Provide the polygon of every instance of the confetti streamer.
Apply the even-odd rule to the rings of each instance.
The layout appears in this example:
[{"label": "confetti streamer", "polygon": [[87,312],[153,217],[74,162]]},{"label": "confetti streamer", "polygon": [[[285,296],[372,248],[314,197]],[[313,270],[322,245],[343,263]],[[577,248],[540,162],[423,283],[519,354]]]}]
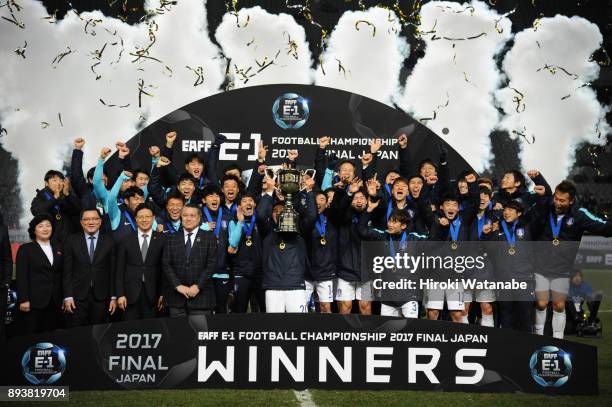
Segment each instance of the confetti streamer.
[{"label": "confetti streamer", "polygon": [[97,26],[97,24],[104,22],[103,21],[102,19],[97,19],[89,18],[91,19],[87,19],[85,24],[84,29],[85,34],[89,34],[90,35],[95,36],[98,34],[93,30],[90,32],[88,32],[88,28],[91,24],[92,29],[93,28]]},{"label": "confetti streamer", "polygon": [[340,74],[341,72],[346,79],[346,70],[339,59],[337,58],[334,59],[338,62],[338,70]]},{"label": "confetti streamer", "polygon": [[524,98],[524,94],[518,91],[517,89],[510,87],[510,89],[514,91],[517,95],[512,98],[512,101],[516,103],[516,113],[520,113],[524,111],[526,107],[525,103],[523,102]]},{"label": "confetti streamer", "polygon": [[355,28],[358,32],[359,30],[359,24],[363,23],[368,25],[371,26],[373,30],[372,37],[375,37],[376,33],[376,29],[375,25],[365,20],[357,20],[355,23]]},{"label": "confetti streamer", "polygon": [[293,56],[297,61],[298,57],[298,44],[293,40],[292,40],[290,35],[287,31],[283,31],[283,36],[287,35],[287,55]]},{"label": "confetti streamer", "polygon": [[188,66],[186,66],[187,69],[193,72],[196,76],[196,80],[193,85],[195,87],[200,85],[204,83],[204,78],[203,67],[201,66],[195,67],[197,68],[192,68]]},{"label": "confetti streamer", "polygon": [[142,96],[145,95],[151,97],[155,96],[144,89],[152,88],[154,86],[150,85],[145,85],[144,79],[140,78],[138,82],[138,96],[139,108],[143,107],[142,106]]},{"label": "confetti streamer", "polygon": [[59,54],[55,57],[51,63],[51,65],[55,65],[54,68],[63,60],[63,58],[72,53],[74,53],[73,52],[68,45],[67,47],[67,51]]},{"label": "confetti streamer", "polygon": [[58,119],[61,127],[64,127],[62,119],[61,113],[62,112],[58,113]]},{"label": "confetti streamer", "polygon": [[130,103],[129,103],[125,105],[107,104],[104,100],[100,98],[99,101],[105,106],[109,107],[113,107],[126,108],[130,106]]},{"label": "confetti streamer", "polygon": [[40,121],[41,127],[41,129],[45,129],[49,127],[50,125],[50,123],[43,121],[41,123]]},{"label": "confetti streamer", "polygon": [[564,68],[559,66],[554,66],[546,64],[544,66],[536,70],[536,72],[539,72],[545,69],[549,71],[552,75],[556,74],[557,70],[561,70],[563,72],[567,75],[571,77],[575,80],[579,78],[580,77],[576,74],[570,72]]},{"label": "confetti streamer", "polygon": [[523,138],[527,144],[534,144],[535,142],[535,135],[532,134],[531,137],[531,142],[526,134],[527,130],[525,126],[523,128],[523,131],[511,130],[512,134],[514,134]]},{"label": "confetti streamer", "polygon": [[22,57],[23,59],[27,59],[26,58],[25,54],[27,46],[27,41],[25,41],[23,46],[21,47],[16,48],[13,52],[18,55]]}]

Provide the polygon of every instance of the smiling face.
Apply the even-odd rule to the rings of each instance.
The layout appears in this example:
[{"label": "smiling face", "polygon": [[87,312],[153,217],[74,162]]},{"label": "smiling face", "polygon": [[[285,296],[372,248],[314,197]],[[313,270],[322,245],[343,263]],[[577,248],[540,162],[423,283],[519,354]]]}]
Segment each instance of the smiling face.
[{"label": "smiling face", "polygon": [[426,163],[424,164],[423,164],[420,170],[420,174],[423,178],[427,178],[432,175],[437,175],[437,173],[436,169],[432,164]]},{"label": "smiling face", "polygon": [[149,182],[149,177],[147,174],[140,172],[136,177],[135,181],[135,185],[140,188],[143,189],[145,185]]},{"label": "smiling face", "polygon": [[147,208],[148,209],[143,209],[139,210],[135,217],[138,228],[143,231],[149,231],[152,226],[154,218],[154,214],[151,210]]},{"label": "smiling face", "polygon": [[553,196],[553,203],[555,210],[556,214],[562,214],[566,212],[570,208],[573,203],[573,199],[571,199],[571,195],[566,192],[561,192],[556,190]]},{"label": "smiling face", "polygon": [[60,177],[58,176],[54,176],[45,181],[45,186],[52,191],[56,191],[62,189],[64,184],[64,180]]},{"label": "smiling face", "polygon": [[186,164],[185,165],[185,170],[189,173],[197,180],[202,176],[204,168],[204,166],[198,159],[194,158]]},{"label": "smiling face", "polygon": [[403,224],[392,217],[390,217],[387,223],[387,228],[389,233],[392,234],[398,234],[403,232],[406,228],[406,224]]},{"label": "smiling face", "polygon": [[315,199],[318,213],[322,213],[327,207],[327,196],[324,194],[319,194],[321,193],[317,194]]},{"label": "smiling face", "polygon": [[422,189],[423,185],[423,180],[420,178],[411,178],[409,182],[409,189],[410,193],[414,198],[418,198]]},{"label": "smiling face", "polygon": [[511,223],[518,219],[519,218],[521,213],[515,209],[509,207],[505,207],[503,210],[503,217],[506,222]]},{"label": "smiling face", "polygon": [[43,221],[37,224],[34,231],[37,240],[43,241],[47,241],[50,239],[53,230],[51,222],[47,220],[43,220]]},{"label": "smiling face", "polygon": [[239,190],[239,186],[235,179],[226,179],[223,184],[222,191],[225,197],[226,202],[232,203],[236,200]]},{"label": "smiling face", "polygon": [[481,210],[485,210],[489,204],[491,200],[491,198],[488,194],[484,193],[480,193],[480,198],[479,209]]},{"label": "smiling face", "polygon": [[221,197],[216,193],[211,193],[202,199],[204,204],[209,210],[216,211],[218,210],[221,203]]},{"label": "smiling face", "polygon": [[338,174],[341,180],[345,180],[352,181],[355,175],[355,169],[353,165],[349,163],[343,163],[339,168]]},{"label": "smiling face", "polygon": [[177,189],[182,193],[186,200],[189,200],[193,194],[195,190],[195,186],[193,182],[189,180],[181,180],[179,184]]},{"label": "smiling face", "polygon": [[181,213],[184,203],[181,199],[174,198],[170,198],[166,204],[166,209],[169,217],[171,221],[176,222],[180,219]]},{"label": "smiling face", "polygon": [[405,200],[408,196],[409,190],[409,185],[404,182],[395,182],[392,189],[392,194],[395,201],[400,202]]},{"label": "smiling face", "polygon": [[355,209],[360,212],[365,210],[367,207],[367,199],[363,192],[359,191],[360,192],[355,193],[352,201],[351,206]]},{"label": "smiling face", "polygon": [[509,172],[504,174],[501,181],[500,185],[502,189],[507,190],[513,190],[519,187],[521,182],[516,180],[513,173]]},{"label": "smiling face", "polygon": [[451,200],[447,200],[446,202],[445,200],[441,206],[441,209],[447,219],[452,220],[456,217],[459,212],[459,205],[457,201]]},{"label": "smiling face", "polygon": [[129,210],[133,213],[138,206],[139,205],[143,203],[144,203],[144,197],[141,195],[135,195],[133,196],[128,198],[124,200]]},{"label": "smiling face", "polygon": [[256,204],[254,200],[251,196],[245,196],[240,200],[240,204],[243,210],[243,213],[245,217],[249,217],[253,215]]},{"label": "smiling face", "polygon": [[98,231],[101,226],[101,220],[100,213],[96,210],[88,210],[83,212],[80,222],[83,229],[87,234],[93,235]]},{"label": "smiling face", "polygon": [[182,210],[181,217],[181,222],[184,229],[188,231],[191,231],[195,229],[200,225],[201,215],[201,211],[197,208],[185,206]]}]

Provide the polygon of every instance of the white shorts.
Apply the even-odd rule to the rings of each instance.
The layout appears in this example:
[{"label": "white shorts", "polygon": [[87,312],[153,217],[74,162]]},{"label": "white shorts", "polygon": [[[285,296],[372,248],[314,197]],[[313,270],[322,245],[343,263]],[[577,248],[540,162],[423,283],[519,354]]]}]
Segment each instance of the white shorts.
[{"label": "white shorts", "polygon": [[568,294],[569,290],[569,277],[557,278],[549,278],[535,272],[535,292],[545,292],[552,291],[563,294]]},{"label": "white shorts", "polygon": [[447,307],[449,311],[453,311],[464,310],[463,287],[458,289],[441,289],[427,290],[427,302],[426,307],[427,309],[442,310],[444,307],[444,302],[446,298]]},{"label": "white shorts", "polygon": [[326,281],[305,281],[306,289],[306,303],[308,303],[312,294],[316,291],[315,301],[318,302],[331,303],[334,299],[334,294],[333,280],[328,280]]},{"label": "white shorts", "polygon": [[305,290],[266,290],[265,294],[266,312],[271,313],[306,313],[307,307],[305,300]]},{"label": "white shorts", "polygon": [[393,316],[397,317],[402,316],[406,318],[418,318],[418,301],[410,301],[403,304],[399,307],[392,306],[382,303],[381,306],[381,316]]},{"label": "white shorts", "polygon": [[[469,303],[473,302],[475,297],[476,302],[481,303],[490,303],[495,302],[496,298],[494,290],[489,289],[485,289],[481,290],[477,289],[468,290],[464,289],[464,297],[463,295],[464,302]],[[475,296],[473,295],[475,291]]]},{"label": "white shorts", "polygon": [[336,301],[351,301],[355,300],[366,301],[371,301],[374,299],[371,281],[363,282],[348,282],[338,277],[336,287]]}]

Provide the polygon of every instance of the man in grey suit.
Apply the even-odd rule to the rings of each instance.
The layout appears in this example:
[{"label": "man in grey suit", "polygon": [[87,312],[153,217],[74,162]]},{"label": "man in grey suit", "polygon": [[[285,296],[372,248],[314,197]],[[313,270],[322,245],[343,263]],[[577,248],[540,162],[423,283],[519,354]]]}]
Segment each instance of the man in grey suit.
[{"label": "man in grey suit", "polygon": [[214,234],[200,229],[201,217],[201,210],[199,206],[192,204],[188,204],[183,207],[181,215],[182,233],[174,233],[167,239],[163,254],[163,271],[168,281],[167,291],[165,296],[171,317],[201,314],[210,314],[216,303],[213,284],[211,278],[216,266],[217,242]]}]

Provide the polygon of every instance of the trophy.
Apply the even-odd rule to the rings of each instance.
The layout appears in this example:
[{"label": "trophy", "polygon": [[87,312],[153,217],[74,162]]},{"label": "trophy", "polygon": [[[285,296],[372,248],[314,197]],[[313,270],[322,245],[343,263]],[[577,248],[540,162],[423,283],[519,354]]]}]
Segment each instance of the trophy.
[{"label": "trophy", "polygon": [[282,169],[277,172],[277,177],[280,189],[285,198],[285,206],[279,217],[278,226],[278,232],[297,233],[299,232],[298,214],[293,207],[293,198],[300,190],[301,172],[295,169]]}]

